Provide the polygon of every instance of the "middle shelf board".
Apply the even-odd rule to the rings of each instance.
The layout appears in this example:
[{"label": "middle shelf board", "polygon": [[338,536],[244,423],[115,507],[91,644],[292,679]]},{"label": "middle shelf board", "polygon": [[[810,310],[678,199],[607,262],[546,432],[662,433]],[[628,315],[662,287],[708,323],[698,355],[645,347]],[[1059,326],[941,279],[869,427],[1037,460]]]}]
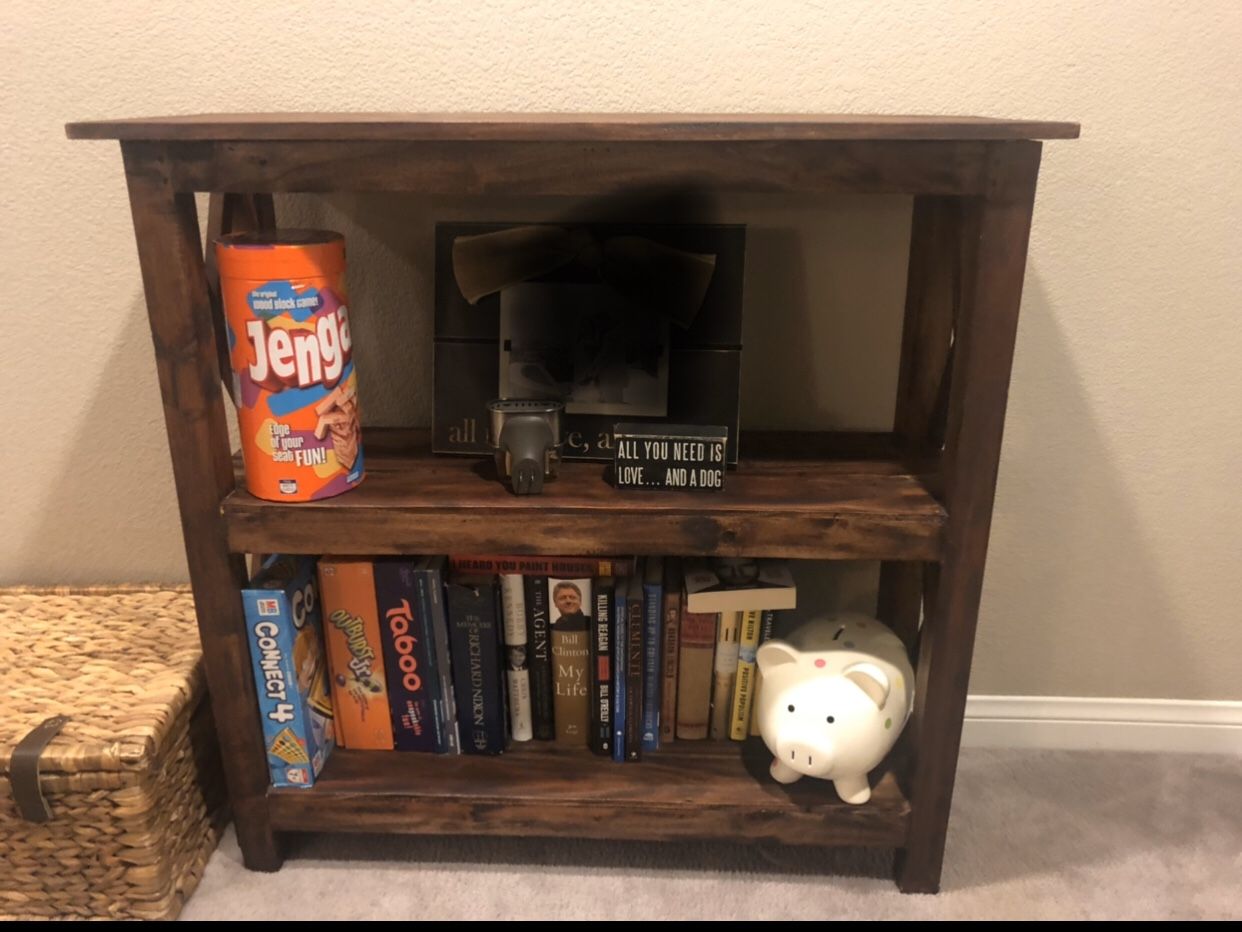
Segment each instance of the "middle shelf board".
[{"label": "middle shelf board", "polygon": [[894,456],[863,455],[855,442],[845,440],[847,455],[835,456],[833,443],[825,439],[812,457],[804,447],[794,454],[744,455],[737,469],[728,471],[723,492],[617,491],[607,482],[608,464],[568,461],[540,495],[516,496],[497,480],[490,459],[432,455],[421,431],[367,429],[363,436],[367,475],[360,487],[335,498],[299,504],[262,501],[244,492],[244,478],[238,466],[238,488],[222,502],[230,547],[234,552],[377,554],[456,553],[567,554],[670,554],[834,559],[939,560],[946,514],[922,477]]},{"label": "middle shelf board", "polygon": [[895,755],[872,774],[872,799],[864,805],[843,804],[828,781],[807,778],[784,787],[767,775],[771,758],[757,738],[746,742],[676,742],[631,764],[617,764],[582,749],[542,742],[522,743],[501,756],[440,755],[386,751],[334,750],[314,787],[269,789],[268,802],[274,827],[279,830],[445,834],[478,834],[644,840],[721,838],[731,841],[762,840],[813,846],[858,845],[897,847],[905,845],[911,809],[899,782]]}]

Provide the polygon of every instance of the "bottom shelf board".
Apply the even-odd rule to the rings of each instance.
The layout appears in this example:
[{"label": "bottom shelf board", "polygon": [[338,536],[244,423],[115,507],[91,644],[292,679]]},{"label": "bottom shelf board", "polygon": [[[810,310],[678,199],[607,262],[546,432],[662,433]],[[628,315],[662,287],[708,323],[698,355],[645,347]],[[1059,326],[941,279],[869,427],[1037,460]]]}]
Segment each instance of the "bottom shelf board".
[{"label": "bottom shelf board", "polygon": [[771,757],[760,742],[678,742],[635,763],[617,764],[583,750],[533,741],[497,757],[335,750],[315,787],[270,789],[268,798],[274,829],[285,831],[373,832],[449,835],[468,834],[646,840],[689,839],[765,840],[797,845],[867,845],[902,848],[906,842],[910,807],[888,762],[872,775],[873,798],[859,807],[842,803],[829,782],[809,778],[787,786],[777,784],[767,772]]}]

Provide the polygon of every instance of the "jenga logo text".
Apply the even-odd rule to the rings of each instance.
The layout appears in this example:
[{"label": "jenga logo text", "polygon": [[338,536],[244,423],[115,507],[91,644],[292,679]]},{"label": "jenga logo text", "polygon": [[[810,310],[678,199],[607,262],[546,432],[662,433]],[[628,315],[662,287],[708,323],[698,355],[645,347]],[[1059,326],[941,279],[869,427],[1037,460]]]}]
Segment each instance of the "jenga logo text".
[{"label": "jenga logo text", "polygon": [[336,384],[350,359],[352,343],[347,307],[343,304],[334,312],[319,318],[314,332],[270,327],[265,320],[251,320],[246,323],[247,336],[254,349],[256,361],[249,366],[250,377],[256,384],[273,391],[295,386],[302,388],[321,383],[330,388]]}]

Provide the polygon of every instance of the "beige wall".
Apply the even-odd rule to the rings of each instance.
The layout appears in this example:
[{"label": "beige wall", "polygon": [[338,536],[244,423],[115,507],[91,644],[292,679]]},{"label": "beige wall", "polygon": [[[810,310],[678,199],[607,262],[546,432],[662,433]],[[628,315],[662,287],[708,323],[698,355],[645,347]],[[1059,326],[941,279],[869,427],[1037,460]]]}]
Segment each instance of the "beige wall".
[{"label": "beige wall", "polygon": [[[1240,287],[1242,6],[1231,2],[957,4],[921,2],[668,4],[559,2],[270,4],[227,2],[157,7],[133,2],[51,4],[12,0],[4,7],[0,87],[3,121],[3,309],[0,313],[0,387],[5,404],[0,582],[180,580],[184,563],[117,146],[64,140],[62,122],[95,117],[228,110],[551,110],[947,112],[1082,121],[1083,139],[1046,145],[1030,255],[972,690],[977,693],[1242,699],[1242,505],[1236,491],[1242,447]],[[749,225],[744,420],[747,424],[881,426],[891,410],[909,202],[847,200],[811,204],[730,200],[721,213]],[[372,423],[429,420],[430,234],[434,219],[480,215],[455,202],[343,197],[283,200],[282,216],[341,227],[351,239],[351,284],[365,405]],[[488,206],[489,217],[555,216],[558,204],[510,202]],[[861,600],[856,578],[842,599]]]}]

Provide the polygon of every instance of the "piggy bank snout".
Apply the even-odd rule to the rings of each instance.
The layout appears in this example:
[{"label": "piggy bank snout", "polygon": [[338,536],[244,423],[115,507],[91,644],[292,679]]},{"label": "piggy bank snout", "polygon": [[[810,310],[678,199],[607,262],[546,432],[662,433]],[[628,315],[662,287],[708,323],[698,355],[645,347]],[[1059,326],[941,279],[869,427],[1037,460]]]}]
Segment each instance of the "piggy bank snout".
[{"label": "piggy bank snout", "polygon": [[832,769],[833,753],[832,744],[821,737],[805,733],[795,732],[781,735],[777,742],[775,757],[792,769],[809,776],[827,772]]},{"label": "piggy bank snout", "polygon": [[872,699],[847,678],[838,676],[800,682],[787,689],[774,689],[771,696],[764,692],[760,699],[766,706],[761,732],[775,759],[787,768],[807,776],[827,777],[843,767],[850,767],[869,754],[882,739],[883,727],[878,721],[879,711]]},{"label": "piggy bank snout", "polygon": [[790,688],[774,690],[770,697],[761,731],[774,757],[787,767],[803,775],[823,777],[830,773],[837,763],[839,730],[835,723],[844,710],[833,694],[839,691],[830,683],[823,681],[817,683],[801,682]]}]

